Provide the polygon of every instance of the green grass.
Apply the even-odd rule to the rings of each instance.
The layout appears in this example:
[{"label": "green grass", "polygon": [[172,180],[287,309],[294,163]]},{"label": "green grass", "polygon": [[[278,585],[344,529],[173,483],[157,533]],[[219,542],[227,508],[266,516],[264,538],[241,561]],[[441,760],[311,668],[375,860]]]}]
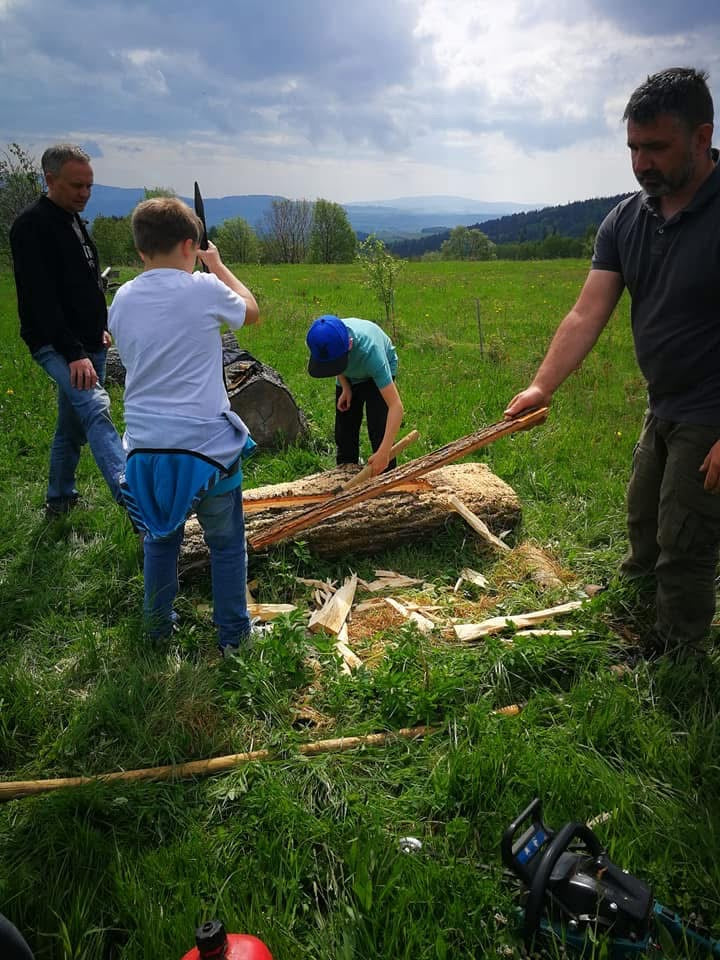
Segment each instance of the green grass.
[{"label": "green grass", "polygon": [[[617,586],[567,621],[579,631],[572,638],[526,638],[509,647],[493,637],[470,648],[438,643],[407,628],[385,631],[386,654],[374,669],[346,679],[329,652],[319,646],[320,680],[308,661],[308,640],[292,617],[262,641],[253,656],[233,664],[217,662],[212,627],[202,609],[211,591],[206,577],[185,585],[179,603],[184,625],[171,651],[148,650],[138,621],[143,582],[134,535],[113,503],[88,452],[81,460],[79,483],[88,507],[49,525],[42,514],[47,455],[54,422],[53,388],[18,338],[12,278],[0,273],[0,490],[0,767],[3,780],[95,774],[272,746],[278,759],[213,778],[173,783],[89,786],[0,805],[0,909],[23,930],[39,958],[98,960],[179,959],[192,944],[194,926],[212,915],[267,942],[277,960],[352,960],[369,957],[421,958],[520,956],[513,888],[502,875],[498,847],[503,829],[534,795],[542,795],[549,824],[612,814],[597,830],[616,862],[652,884],[660,900],[684,913],[700,912],[720,935],[720,688],[717,662],[702,676],[688,668],[641,664],[621,676],[609,670],[620,648],[608,622],[624,598]],[[508,399],[528,382],[558,321],[576,297],[587,266],[578,260],[541,263],[408,264],[396,296],[399,380],[407,427],[421,432],[413,457],[501,418]],[[644,403],[624,301],[586,365],[559,392],[547,425],[499,442],[478,455],[517,490],[523,505],[522,537],[543,546],[582,584],[612,577],[625,550],[624,493]],[[239,271],[260,301],[264,323],[239,334],[243,347],[279,370],[312,423],[306,446],[252,460],[246,482],[252,486],[293,478],[332,466],[332,387],[307,377],[304,334],[314,316],[329,311],[379,320],[377,306],[355,267],[275,266]],[[264,600],[307,602],[294,576],[370,576],[375,566],[396,569],[444,587],[466,564],[498,578],[501,569],[457,520],[432,541],[366,558],[314,559],[303,546],[283,545],[250,566]],[[293,745],[317,736],[350,735],[422,723],[440,728],[426,740],[303,760]],[[503,613],[574,596],[573,587],[547,595],[523,581],[502,590]],[[325,734],[297,725],[294,711],[300,697],[331,724]],[[408,834],[424,841],[419,855],[403,854],[397,841]],[[518,718],[493,715],[493,708],[520,701],[527,705]],[[113,389],[113,414],[122,426],[122,392]],[[475,299],[480,300],[484,355],[480,355]]]}]

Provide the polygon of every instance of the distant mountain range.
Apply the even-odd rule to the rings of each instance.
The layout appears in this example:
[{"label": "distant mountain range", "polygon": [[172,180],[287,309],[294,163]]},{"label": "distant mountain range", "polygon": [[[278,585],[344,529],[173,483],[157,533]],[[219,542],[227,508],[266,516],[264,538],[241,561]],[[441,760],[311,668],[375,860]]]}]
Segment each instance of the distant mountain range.
[{"label": "distant mountain range", "polygon": [[[525,210],[537,209],[538,205],[478,201],[466,198],[449,196],[418,196],[363,203],[356,202],[343,204],[353,229],[360,235],[373,233],[385,240],[416,237],[449,229],[459,225],[469,225]],[[242,195],[203,199],[208,228],[230,218],[241,217],[256,229],[273,202],[284,198],[271,195]],[[122,188],[96,184],[84,214],[91,222],[98,215],[119,217],[127,215],[144,196],[143,188]],[[183,200],[192,205],[190,197]]]}]

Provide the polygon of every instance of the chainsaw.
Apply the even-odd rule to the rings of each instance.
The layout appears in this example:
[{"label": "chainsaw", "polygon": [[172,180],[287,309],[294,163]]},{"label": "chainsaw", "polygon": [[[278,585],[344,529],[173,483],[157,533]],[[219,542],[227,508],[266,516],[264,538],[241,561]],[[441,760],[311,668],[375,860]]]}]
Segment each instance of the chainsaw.
[{"label": "chainsaw", "polygon": [[612,862],[594,832],[584,823],[572,822],[555,831],[543,823],[541,800],[537,798],[505,829],[501,844],[502,862],[521,882],[525,888],[523,933],[526,947],[530,951],[539,936],[551,939],[583,956],[590,956],[600,937],[607,937],[608,958],[621,960],[646,954],[663,956],[663,942],[671,941],[698,956],[720,957],[720,941],[711,939],[707,932],[655,901],[649,886]]}]

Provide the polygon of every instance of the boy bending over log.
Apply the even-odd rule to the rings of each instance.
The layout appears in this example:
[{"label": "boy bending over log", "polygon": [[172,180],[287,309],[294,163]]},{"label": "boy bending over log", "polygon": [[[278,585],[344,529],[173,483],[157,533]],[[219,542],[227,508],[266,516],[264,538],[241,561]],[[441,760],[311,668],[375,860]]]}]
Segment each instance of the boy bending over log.
[{"label": "boy bending over log", "polygon": [[395,383],[398,362],[395,347],[382,329],[374,322],[356,318],[342,318],[329,314],[316,318],[305,339],[310,352],[308,371],[313,378],[336,376],[335,440],[337,448],[336,464],[359,463],[359,439],[364,407],[367,413],[367,429],[373,453],[368,460],[373,476],[396,466],[396,459],[390,460],[390,452],[402,421],[403,405]]},{"label": "boy bending over log", "polygon": [[[176,618],[172,605],[178,589],[177,562],[187,516],[196,511],[210,553],[214,615],[222,656],[237,652],[250,637],[251,627],[246,604],[246,552],[242,496],[242,459],[254,445],[242,420],[231,410],[222,377],[221,323],[236,329],[258,321],[258,307],[253,294],[225,267],[215,245],[200,251],[201,221],[183,202],[175,198],[155,198],[139,203],[131,218],[134,240],[145,270],[118,290],[109,313],[109,326],[127,372],[124,397],[126,429],[123,442],[129,456],[121,486],[128,510],[144,538],[145,619],[151,639],[169,638]],[[193,272],[197,258],[208,267],[209,273]]]}]

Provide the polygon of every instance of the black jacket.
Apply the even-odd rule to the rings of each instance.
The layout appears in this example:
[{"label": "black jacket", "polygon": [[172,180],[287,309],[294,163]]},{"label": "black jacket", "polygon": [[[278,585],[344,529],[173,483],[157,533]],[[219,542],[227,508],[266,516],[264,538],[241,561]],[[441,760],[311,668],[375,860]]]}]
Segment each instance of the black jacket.
[{"label": "black jacket", "polygon": [[[103,332],[107,327],[107,308],[100,278],[97,251],[81,220],[43,196],[22,211],[12,225],[10,236],[22,337],[32,352],[50,344],[70,362],[102,349]],[[73,225],[73,220],[77,221],[94,256],[94,268],[90,265]]]}]

